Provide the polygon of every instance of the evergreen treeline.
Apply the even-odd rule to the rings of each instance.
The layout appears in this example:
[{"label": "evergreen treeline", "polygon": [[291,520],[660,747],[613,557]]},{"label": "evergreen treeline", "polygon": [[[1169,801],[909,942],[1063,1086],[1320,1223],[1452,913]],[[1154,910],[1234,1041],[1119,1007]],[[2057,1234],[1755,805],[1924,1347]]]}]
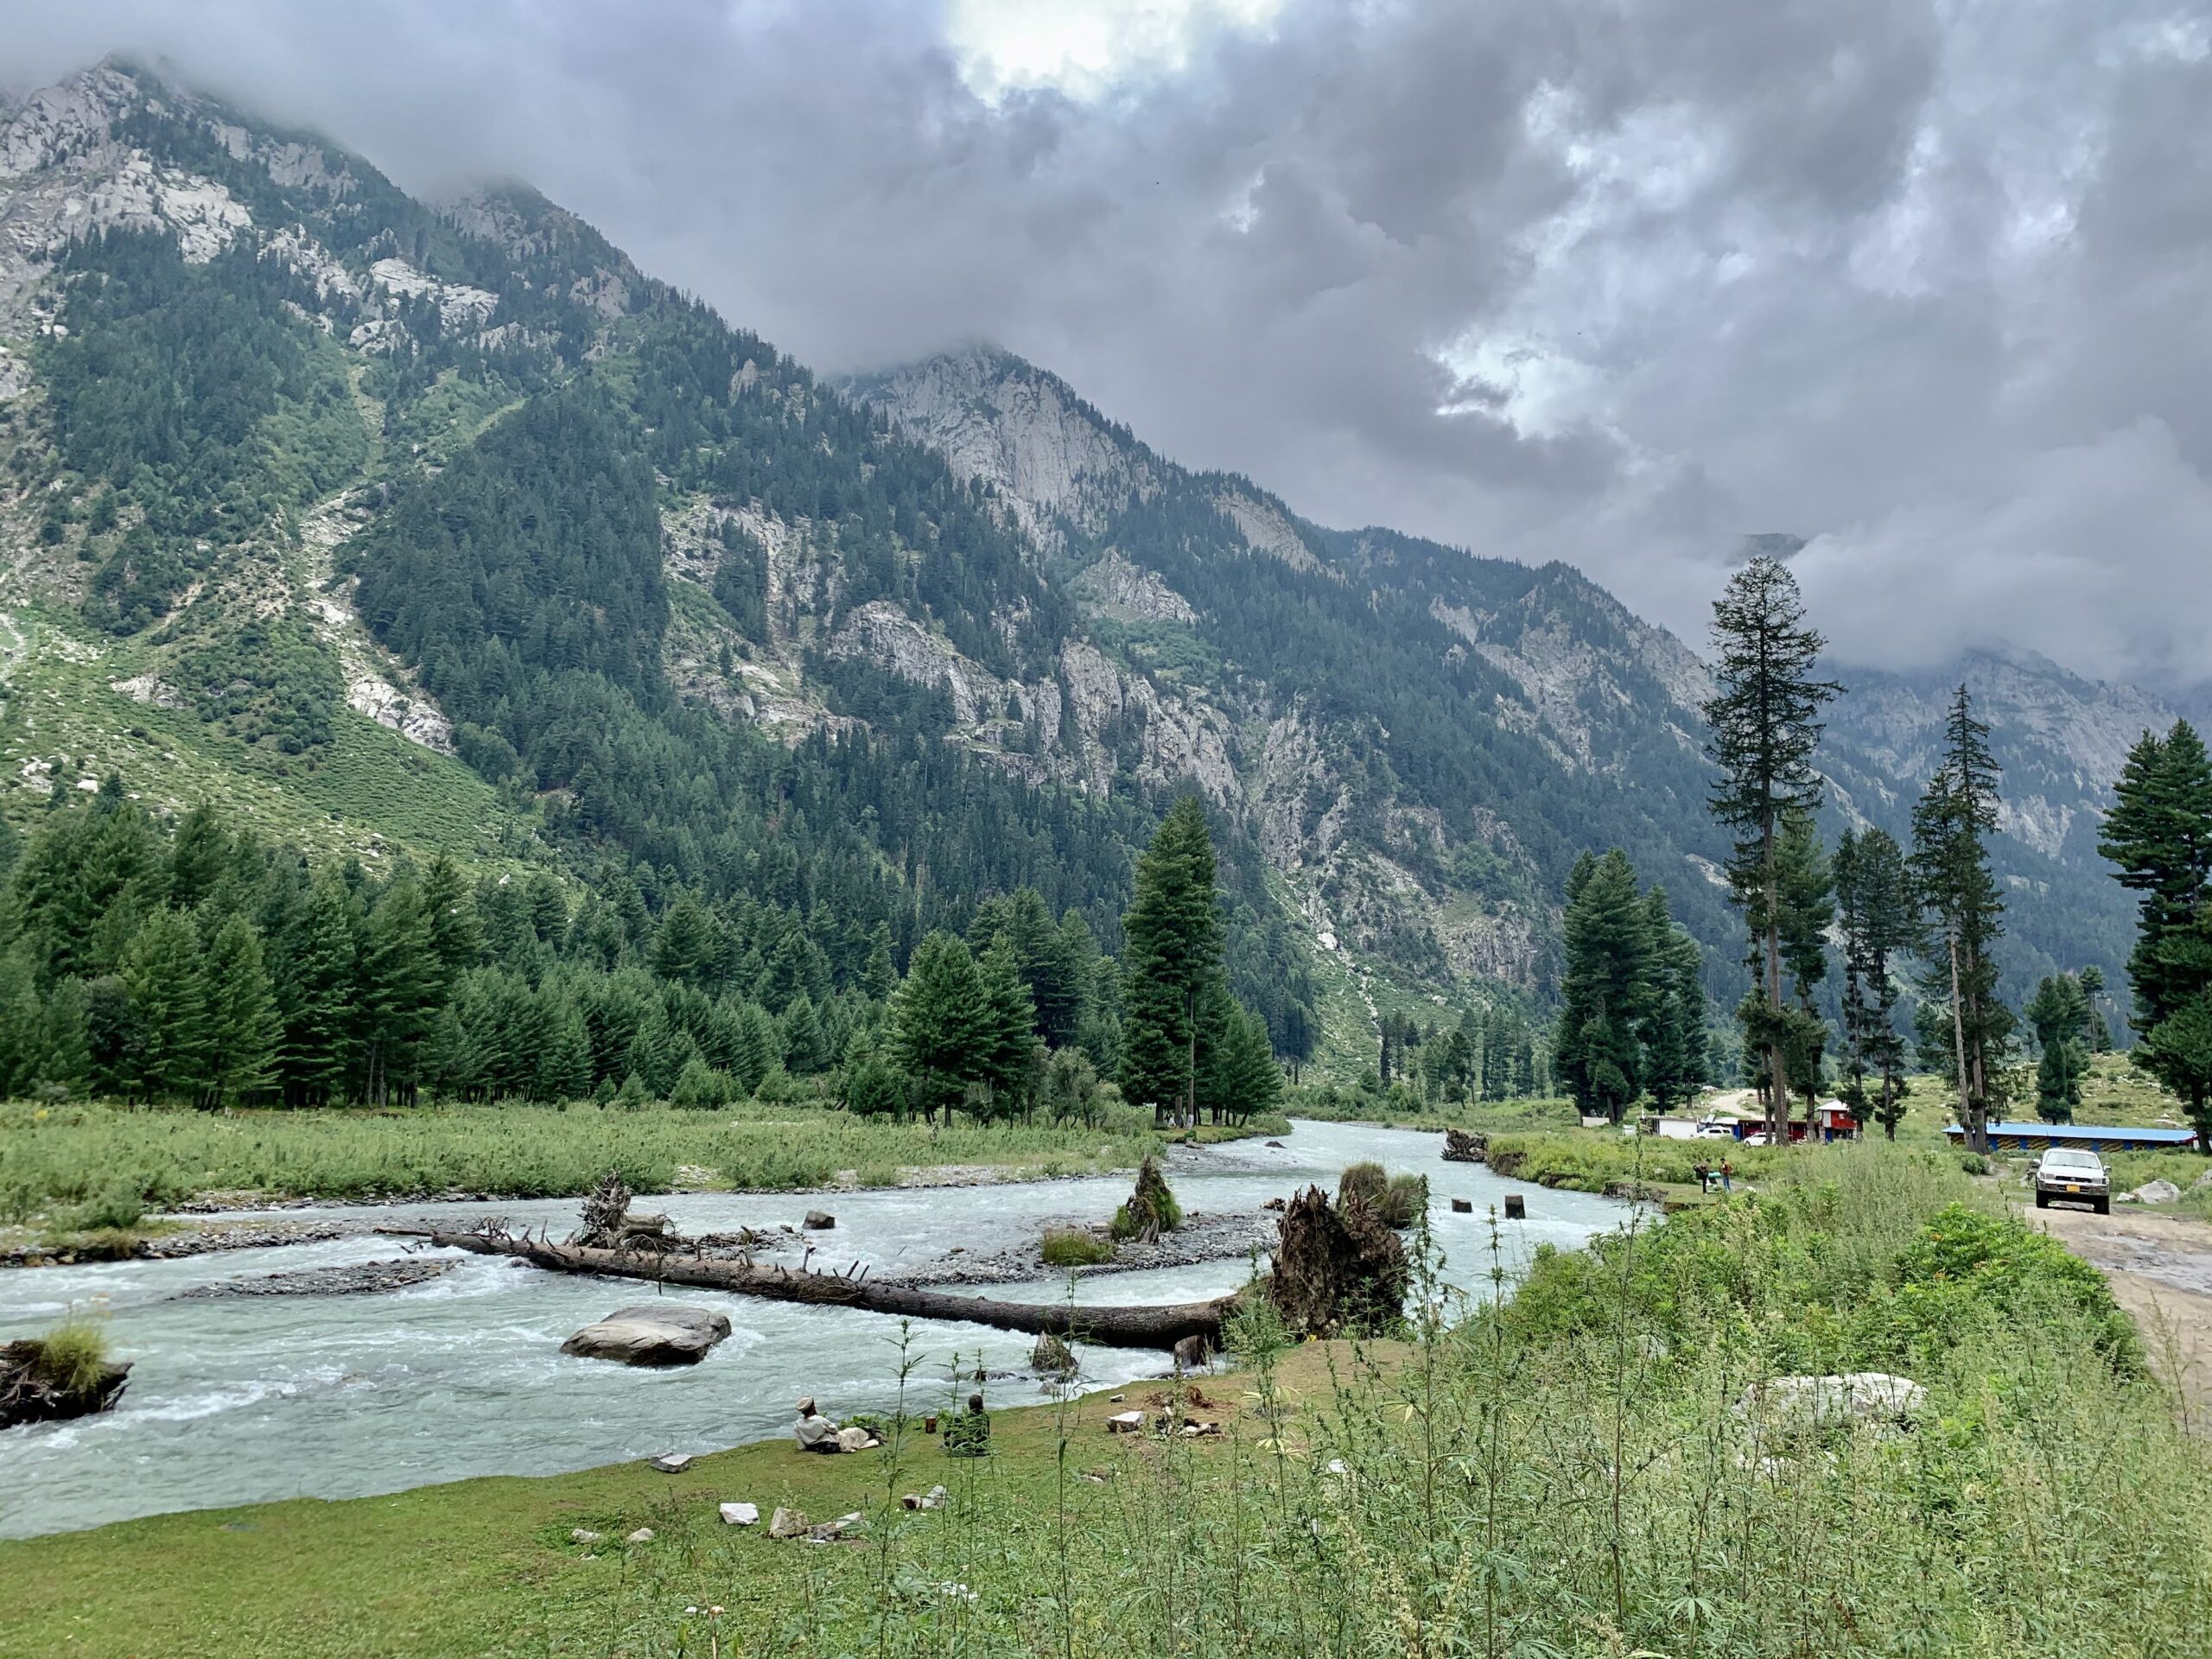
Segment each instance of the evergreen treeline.
[{"label": "evergreen treeline", "polygon": [[[1143,1007],[1154,976],[1141,957],[1122,974],[1077,910],[1053,918],[1038,891],[1026,887],[976,906],[964,938],[940,929],[921,941],[904,978],[889,925],[840,924],[824,906],[803,912],[611,871],[576,899],[550,872],[471,879],[444,859],[372,874],[356,860],[312,861],[292,849],[271,848],[203,807],[166,826],[137,806],[112,777],[92,799],[55,808],[22,842],[0,841],[0,1092],[104,1096],[142,1103],[313,1106],[443,1099],[664,1099],[682,1107],[717,1107],[745,1095],[818,1094],[867,1113],[1094,1116],[1107,1096],[1100,1078],[1123,1067],[1124,986]],[[1229,997],[1217,966],[1204,983],[1198,1106],[1220,1119],[1272,1109],[1281,1090],[1262,1022]],[[1198,926],[1217,950],[1219,899],[1210,886],[1171,917],[1137,919],[1154,955],[1173,950],[1177,928]],[[1160,832],[1171,844],[1206,843],[1204,817],[1188,802]]]}]

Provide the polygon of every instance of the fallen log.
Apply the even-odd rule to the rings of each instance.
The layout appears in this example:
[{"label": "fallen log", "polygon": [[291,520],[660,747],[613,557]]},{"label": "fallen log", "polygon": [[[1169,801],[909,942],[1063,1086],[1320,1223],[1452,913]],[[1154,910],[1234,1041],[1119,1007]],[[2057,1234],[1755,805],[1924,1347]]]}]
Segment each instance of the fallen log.
[{"label": "fallen log", "polygon": [[906,1286],[870,1282],[862,1273],[830,1274],[684,1255],[680,1248],[646,1255],[486,1230],[449,1232],[424,1229],[379,1228],[379,1233],[423,1239],[432,1245],[517,1259],[547,1270],[708,1288],[789,1302],[852,1307],[897,1316],[977,1323],[1032,1334],[1047,1333],[1106,1346],[1169,1349],[1192,1335],[1220,1346],[1224,1319],[1236,1298],[1154,1306],[1096,1306],[1024,1304],[950,1294]]}]

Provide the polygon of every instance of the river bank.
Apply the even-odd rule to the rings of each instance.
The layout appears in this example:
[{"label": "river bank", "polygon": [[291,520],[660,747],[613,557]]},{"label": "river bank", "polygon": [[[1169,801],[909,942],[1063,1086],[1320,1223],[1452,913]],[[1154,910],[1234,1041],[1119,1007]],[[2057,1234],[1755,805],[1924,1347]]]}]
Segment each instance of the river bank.
[{"label": "river bank", "polygon": [[[722,1113],[645,1108],[504,1106],[215,1113],[0,1103],[0,1267],[52,1260],[162,1259],[198,1250],[257,1247],[223,1242],[236,1217],[330,1205],[516,1202],[579,1195],[615,1168],[635,1192],[842,1192],[890,1188],[938,1188],[1092,1175],[1128,1169],[1171,1142],[1144,1115],[1116,1106],[1096,1123],[916,1123],[854,1117],[842,1111],[747,1102]],[[1240,1128],[1205,1127],[1194,1135],[1202,1145],[1280,1132],[1277,1120]]]},{"label": "river bank", "polygon": [[[1539,1259],[1504,1317],[1463,1333],[1416,1320],[1414,1341],[1274,1350],[1180,1397],[1162,1380],[1086,1378],[1077,1397],[1023,1405],[1020,1381],[990,1381],[991,1456],[956,1459],[918,1435],[880,1457],[809,1458],[781,1433],[659,1474],[641,1458],[537,1479],[475,1479],[374,1497],[156,1516],[0,1545],[0,1655],[92,1652],[286,1657],[779,1653],[805,1659],[873,1650],[1244,1653],[1511,1651],[1553,1631],[1594,1630],[1591,1651],[2063,1654],[2195,1655],[2212,1606],[2212,1463],[2114,1335],[2100,1281],[2047,1248],[1950,1163],[1881,1146],[1807,1150],[1762,1192]],[[1875,1419],[1802,1439],[1745,1389],[1806,1362],[1904,1374],[1925,1391],[1916,1428]],[[818,1521],[859,1514],[855,1544],[817,1546],[766,1535],[778,1506]],[[1117,1436],[1105,1419],[1129,1408],[1217,1424],[1218,1437]],[[943,1410],[969,1382],[925,1370],[905,1382],[910,1411]],[[1496,1559],[1547,1564],[1466,1590]],[[756,1505],[760,1525],[725,1525],[722,1503]],[[899,1497],[941,1485],[942,1508],[906,1510]],[[1478,1263],[1487,1229],[1445,1248]],[[852,1391],[823,1386],[832,1414],[852,1414]]]},{"label": "river bank", "polygon": [[[392,1240],[357,1234],[321,1242],[171,1260],[91,1263],[0,1275],[0,1337],[35,1334],[72,1309],[104,1309],[113,1347],[137,1365],[118,1410],[51,1434],[0,1439],[0,1535],[29,1534],[181,1508],[301,1494],[346,1497],[480,1474],[544,1474],[674,1450],[702,1453],[781,1431],[798,1393],[810,1390],[873,1410],[896,1395],[900,1323],[885,1316],[683,1292],[732,1319],[733,1335],[696,1369],[647,1376],[559,1353],[568,1335],[638,1297],[638,1288],[472,1255],[433,1281],[372,1294],[172,1300],[181,1291],[232,1279],[360,1263],[395,1254]],[[835,1228],[805,1234],[785,1260],[836,1271],[859,1262],[880,1275],[1033,1249],[1048,1224],[1103,1225],[1130,1190],[1126,1174],[1003,1184],[967,1192],[887,1187],[841,1194],[671,1192],[651,1200],[686,1235],[800,1232],[809,1210],[832,1211]],[[1501,1234],[1506,1270],[1516,1275],[1542,1244],[1568,1250],[1629,1213],[1618,1203],[1503,1181],[1479,1166],[1444,1165],[1437,1137],[1313,1123],[1281,1139],[1169,1150],[1168,1177],[1187,1212],[1246,1217],[1311,1182],[1332,1188],[1344,1165],[1368,1158],[1431,1178],[1433,1227],[1456,1274],[1478,1290],[1489,1258],[1485,1213],[1520,1192],[1530,1216]],[[1205,1262],[1073,1280],[1054,1272],[1026,1281],[994,1279],[993,1294],[1016,1300],[1165,1303],[1204,1300],[1236,1288],[1250,1272],[1242,1249]],[[293,1210],[226,1218],[238,1224],[336,1222],[465,1228],[489,1217],[561,1237],[576,1224],[575,1200],[538,1199]],[[906,1359],[941,1381],[954,1365],[1026,1375],[1031,1343],[977,1325],[931,1323],[915,1326]],[[1080,1350],[1087,1375],[1104,1383],[1142,1374],[1160,1356]],[[1473,1213],[1451,1213],[1452,1196],[1466,1198]]]}]

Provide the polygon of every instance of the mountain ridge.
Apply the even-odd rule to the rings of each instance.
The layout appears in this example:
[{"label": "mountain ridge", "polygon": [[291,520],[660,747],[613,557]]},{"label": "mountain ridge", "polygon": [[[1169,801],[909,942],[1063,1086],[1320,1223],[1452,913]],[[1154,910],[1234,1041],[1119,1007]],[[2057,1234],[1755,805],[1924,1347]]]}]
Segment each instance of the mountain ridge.
[{"label": "mountain ridge", "polygon": [[[786,855],[774,827],[803,799],[816,862],[798,887],[895,919],[901,944],[1020,874],[1109,930],[1141,826],[1179,788],[1198,788],[1227,833],[1238,986],[1291,1053],[1318,1021],[1348,1055],[1378,1005],[1543,999],[1555,950],[1559,885],[1582,846],[1620,842],[1702,941],[1715,1003],[1733,1000],[1735,924],[1713,882],[1694,652],[1562,563],[1529,568],[1395,532],[1315,526],[1250,479],[1182,468],[1047,372],[982,345],[834,385],[648,276],[587,223],[524,185],[499,185],[431,210],[352,155],[107,64],[0,111],[0,613],[12,613],[1,810],[21,816],[74,777],[124,765],[136,784],[251,778],[285,830],[385,856],[373,790],[347,797],[351,830],[308,804],[340,753],[470,781],[498,820],[472,857],[632,857],[755,892]],[[2117,963],[2082,836],[2127,698],[2017,668],[2018,728],[2037,744],[2016,813],[2018,880],[2060,893],[2014,965]],[[1923,760],[1927,690],[1894,678],[1834,728],[1839,797],[1892,823]],[[96,362],[143,349],[200,375],[215,403],[103,405]],[[550,459],[565,441],[599,482],[575,496]],[[193,411],[244,397],[234,434],[198,432]],[[605,514],[597,539],[567,537],[544,512]],[[2070,708],[2104,708],[2094,743],[2072,743]],[[983,848],[962,816],[1010,831]]]}]

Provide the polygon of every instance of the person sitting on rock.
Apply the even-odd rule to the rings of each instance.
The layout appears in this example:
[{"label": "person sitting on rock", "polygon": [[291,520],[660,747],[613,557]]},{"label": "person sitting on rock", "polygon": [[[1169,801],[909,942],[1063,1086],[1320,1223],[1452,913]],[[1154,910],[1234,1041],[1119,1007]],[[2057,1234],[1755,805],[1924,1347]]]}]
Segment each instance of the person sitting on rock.
[{"label": "person sitting on rock", "polygon": [[990,1427],[981,1392],[969,1395],[965,1410],[950,1416],[942,1434],[946,1455],[958,1457],[982,1457],[988,1454]]},{"label": "person sitting on rock", "polygon": [[807,1395],[798,1402],[798,1418],[792,1431],[802,1451],[834,1454],[842,1449],[838,1440],[839,1424],[819,1413],[814,1398]]}]

